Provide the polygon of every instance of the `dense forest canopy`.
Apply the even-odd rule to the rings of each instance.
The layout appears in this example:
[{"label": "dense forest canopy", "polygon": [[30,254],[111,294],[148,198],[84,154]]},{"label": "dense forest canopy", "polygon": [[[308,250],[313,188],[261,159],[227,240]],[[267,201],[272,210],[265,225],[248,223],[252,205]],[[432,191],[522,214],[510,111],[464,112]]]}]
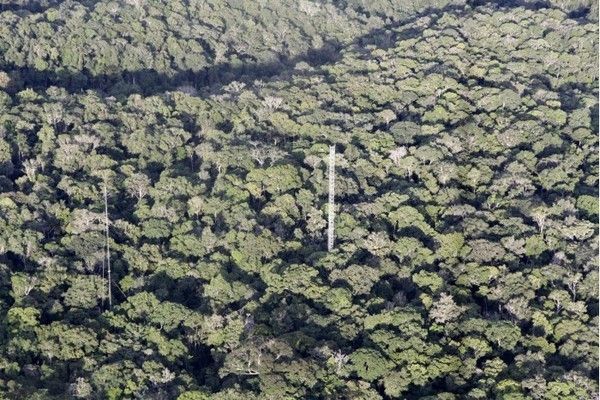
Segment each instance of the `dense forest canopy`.
[{"label": "dense forest canopy", "polygon": [[[364,399],[593,399],[598,393],[598,2],[585,0],[515,1],[327,1],[157,0],[91,1],[25,0],[0,3],[0,399]],[[334,251],[327,252],[327,159],[330,145],[336,145],[336,234]]]}]

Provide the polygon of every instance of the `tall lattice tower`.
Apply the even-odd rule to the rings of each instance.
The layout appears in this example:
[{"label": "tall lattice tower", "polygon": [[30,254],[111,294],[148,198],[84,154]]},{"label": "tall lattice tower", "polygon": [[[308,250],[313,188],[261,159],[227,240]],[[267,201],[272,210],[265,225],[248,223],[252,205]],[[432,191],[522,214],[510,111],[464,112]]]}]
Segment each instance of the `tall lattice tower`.
[{"label": "tall lattice tower", "polygon": [[328,172],[329,186],[328,209],[328,251],[332,250],[334,246],[335,220],[335,151],[335,145],[330,145]]}]

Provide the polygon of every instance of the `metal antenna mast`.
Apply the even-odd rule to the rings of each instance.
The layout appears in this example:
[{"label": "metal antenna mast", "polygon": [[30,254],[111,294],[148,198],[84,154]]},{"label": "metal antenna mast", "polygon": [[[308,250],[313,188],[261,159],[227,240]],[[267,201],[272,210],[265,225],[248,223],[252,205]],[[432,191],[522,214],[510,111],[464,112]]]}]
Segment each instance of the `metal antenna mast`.
[{"label": "metal antenna mast", "polygon": [[105,256],[107,267],[108,280],[107,291],[107,295],[110,309],[112,306],[112,293],[111,270],[111,266],[109,234],[109,225],[108,206],[107,185],[105,180],[103,188],[104,207],[105,225],[105,240],[106,238],[105,247]]},{"label": "metal antenna mast", "polygon": [[328,170],[329,186],[328,209],[328,251],[332,250],[334,245],[335,213],[335,145],[330,145],[329,159]]}]

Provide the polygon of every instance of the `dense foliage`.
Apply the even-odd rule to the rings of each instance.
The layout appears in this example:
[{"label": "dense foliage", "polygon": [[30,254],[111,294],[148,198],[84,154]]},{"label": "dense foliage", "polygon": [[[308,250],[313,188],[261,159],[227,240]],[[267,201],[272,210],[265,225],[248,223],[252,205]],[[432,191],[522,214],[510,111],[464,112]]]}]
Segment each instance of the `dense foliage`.
[{"label": "dense foliage", "polygon": [[[0,398],[171,399],[588,399],[598,395],[598,46],[597,3],[564,2],[508,4],[414,3],[410,8],[398,1],[287,2],[281,1],[40,1],[0,11],[0,167]],[[335,251],[326,252],[327,156],[330,143],[337,145],[337,226]],[[111,267],[111,307],[107,291],[109,262]]]}]

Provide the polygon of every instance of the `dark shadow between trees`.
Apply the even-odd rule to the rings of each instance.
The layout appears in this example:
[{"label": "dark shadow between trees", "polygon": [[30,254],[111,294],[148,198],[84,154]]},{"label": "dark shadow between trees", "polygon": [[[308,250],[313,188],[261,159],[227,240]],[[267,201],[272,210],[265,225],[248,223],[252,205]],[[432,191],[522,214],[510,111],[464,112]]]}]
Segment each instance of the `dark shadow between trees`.
[{"label": "dark shadow between trees", "polygon": [[41,71],[29,66],[22,67],[12,64],[5,64],[2,68],[9,73],[13,82],[10,91],[14,92],[28,88],[39,90],[44,90],[52,86],[62,87],[71,93],[81,92],[90,88],[107,95],[120,96],[125,96],[133,94],[153,95],[187,85],[209,93],[234,81],[252,82],[254,80],[266,79],[276,76],[285,76],[293,70],[298,63],[305,62],[314,67],[338,61],[341,57],[342,44],[336,42],[330,42],[317,49],[313,49],[302,55],[290,58],[280,56],[279,62],[265,63],[251,63],[239,65],[233,65],[229,63],[222,63],[196,71],[186,70],[170,75],[151,69],[146,69],[110,74],[93,75],[90,71]]}]

